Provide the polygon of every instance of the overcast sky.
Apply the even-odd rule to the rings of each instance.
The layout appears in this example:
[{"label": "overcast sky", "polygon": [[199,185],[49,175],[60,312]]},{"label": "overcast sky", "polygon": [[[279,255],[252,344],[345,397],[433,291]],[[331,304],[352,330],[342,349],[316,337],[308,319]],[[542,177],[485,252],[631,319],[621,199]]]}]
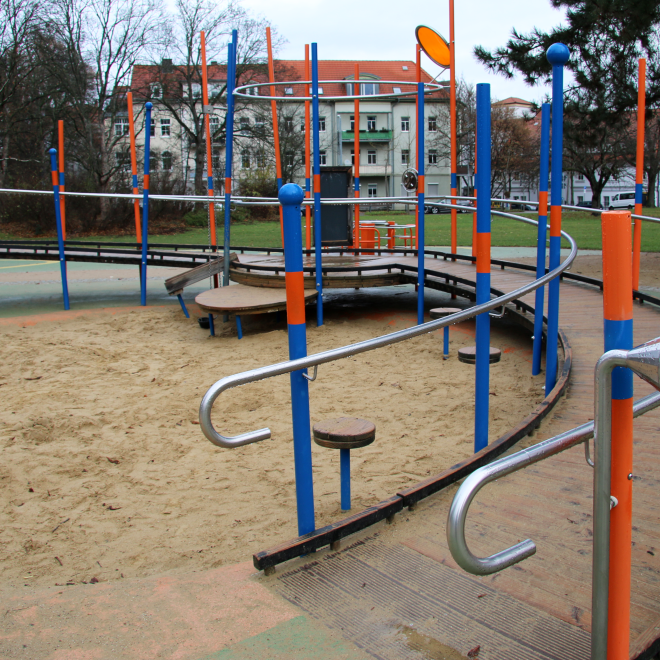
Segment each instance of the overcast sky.
[{"label": "overcast sky", "polygon": [[[243,0],[243,6],[266,17],[274,28],[288,41],[277,56],[284,59],[303,59],[305,43],[318,42],[319,59],[415,59],[415,26],[424,23],[449,38],[448,1],[428,0],[256,0]],[[455,0],[455,13],[457,77],[463,76],[470,83],[490,83],[492,99],[516,96],[529,100],[541,100],[546,88],[529,87],[520,79],[507,80],[503,77],[490,74],[474,59],[473,48],[477,44],[491,49],[505,44],[513,27],[524,33],[536,26],[546,30],[562,22],[563,13],[552,8],[548,0],[509,0],[503,4],[488,0]],[[422,66],[433,75],[438,74],[438,68],[423,55]]]}]

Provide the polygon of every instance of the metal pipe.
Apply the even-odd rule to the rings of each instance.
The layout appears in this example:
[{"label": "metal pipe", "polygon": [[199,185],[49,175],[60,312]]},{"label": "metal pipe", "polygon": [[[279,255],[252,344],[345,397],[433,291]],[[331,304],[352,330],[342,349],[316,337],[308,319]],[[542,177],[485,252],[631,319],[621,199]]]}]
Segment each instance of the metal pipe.
[{"label": "metal pipe", "polygon": [[317,306],[317,326],[323,326],[323,294],[322,271],[322,263],[321,200],[320,167],[319,107],[318,88],[318,67],[317,44],[312,42],[312,120],[313,142],[313,184],[314,206],[314,239],[316,275]]},{"label": "metal pipe", "polygon": [[[65,190],[65,174],[64,167],[65,163],[64,152],[64,124],[63,120],[58,120],[58,128],[59,168],[59,191],[61,195]],[[65,202],[65,198],[60,195],[60,210],[62,230],[62,235],[64,242],[66,239],[66,225]]]},{"label": "metal pipe", "polygon": [[[526,295],[561,274],[574,260],[577,254],[577,246],[573,238],[566,233],[561,233],[571,245],[571,252],[563,263],[556,269],[547,273],[543,277],[515,290],[486,302],[465,310],[460,310],[449,316],[431,321],[375,338],[329,350],[302,358],[254,369],[220,379],[208,389],[202,400],[199,413],[200,425],[205,436],[215,445],[225,448],[233,448],[270,438],[270,430],[266,428],[233,436],[225,436],[217,432],[211,421],[211,413],[214,402],[223,391],[234,387],[326,363],[384,347],[464,321],[481,313],[489,311]],[[534,220],[525,218],[521,220],[530,224],[536,224]]]},{"label": "metal pipe", "polygon": [[150,153],[151,119],[152,103],[148,101],[145,105],[145,139],[143,189],[142,238],[141,279],[141,306],[147,306],[147,269],[148,247],[149,191],[150,175]]},{"label": "metal pipe", "polygon": [[[418,169],[417,210],[417,221],[416,244],[418,259],[417,304],[417,321],[420,325],[424,323],[424,264],[425,228],[424,200],[425,190],[425,165],[424,161],[425,155],[425,140],[424,119],[425,115],[424,92],[424,83],[419,81],[417,100],[417,147]],[[420,78],[420,48],[418,44],[417,48],[418,68],[418,81]]]},{"label": "metal pipe", "polygon": [[223,250],[224,255],[223,272],[223,286],[229,286],[229,280],[231,221],[231,198],[234,130],[234,100],[233,91],[235,83],[236,48],[237,33],[235,29],[232,33],[232,40],[228,45],[227,81],[226,85],[227,95],[227,112],[225,124],[226,128],[225,169],[224,212],[224,227]]},{"label": "metal pipe", "polygon": [[64,310],[70,310],[68,288],[66,261],[60,206],[59,180],[57,166],[57,150],[53,148],[49,150],[51,165],[51,172],[53,189],[55,213],[60,267],[63,295]]}]

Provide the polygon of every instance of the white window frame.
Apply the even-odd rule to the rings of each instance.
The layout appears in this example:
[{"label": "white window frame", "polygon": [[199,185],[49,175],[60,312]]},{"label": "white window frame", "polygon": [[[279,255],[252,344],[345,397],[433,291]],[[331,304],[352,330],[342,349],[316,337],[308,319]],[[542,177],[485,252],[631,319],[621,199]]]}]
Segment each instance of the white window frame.
[{"label": "white window frame", "polygon": [[437,132],[437,117],[428,117],[428,132]]},{"label": "white window frame", "polygon": [[436,150],[429,150],[428,155],[428,157],[427,161],[429,165],[434,165],[438,164],[438,154]]},{"label": "white window frame", "polygon": [[377,163],[377,152],[374,150],[369,150],[367,153],[367,164],[370,165],[376,165]]},{"label": "white window frame", "polygon": [[368,198],[375,198],[379,195],[378,194],[377,184],[368,184],[367,188]]},{"label": "white window frame", "polygon": [[168,118],[160,118],[160,137],[167,138],[171,137],[171,120]]},{"label": "white window frame", "polygon": [[377,116],[375,115],[367,115],[367,130],[370,131],[376,131],[377,129]]},{"label": "white window frame", "polygon": [[319,161],[320,165],[326,165],[327,163],[327,154],[325,150],[320,150],[319,153]]},{"label": "white window frame", "polygon": [[115,137],[121,137],[129,135],[129,121],[128,117],[115,117]]},{"label": "white window frame", "polygon": [[150,86],[150,90],[151,98],[158,99],[162,98],[162,85],[159,83],[151,83]]},{"label": "white window frame", "polygon": [[401,132],[410,132],[410,117],[401,117]]},{"label": "white window frame", "polygon": [[326,117],[324,116],[320,116],[318,121],[319,123],[319,132],[322,133],[326,132]]},{"label": "white window frame", "polygon": [[408,150],[402,150],[401,153],[401,164],[405,165],[409,165],[410,163],[410,151]]},{"label": "white window frame", "polygon": [[246,150],[241,153],[241,168],[244,169],[249,169],[251,164],[250,161],[250,155],[249,151]]},{"label": "white window frame", "polygon": [[[173,168],[173,157],[171,151],[164,151],[161,155],[161,165],[163,171],[171,171]],[[169,160],[169,167],[166,167],[166,161]]]}]

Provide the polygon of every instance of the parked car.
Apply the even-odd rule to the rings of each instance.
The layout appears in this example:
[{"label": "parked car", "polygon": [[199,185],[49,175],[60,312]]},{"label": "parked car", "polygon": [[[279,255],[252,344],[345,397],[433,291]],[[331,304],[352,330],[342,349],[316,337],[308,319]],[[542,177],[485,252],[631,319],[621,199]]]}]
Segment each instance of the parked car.
[{"label": "parked car", "polygon": [[538,208],[538,207],[527,204],[511,204],[510,207],[511,210],[534,211]]},{"label": "parked car", "polygon": [[635,202],[635,190],[631,191],[625,191],[614,195],[610,197],[609,210],[622,209],[633,209]]},{"label": "parked car", "polygon": [[588,208],[592,208],[592,201],[583,201],[576,202],[575,206],[579,207]]},{"label": "parked car", "polygon": [[424,204],[424,211],[425,215],[434,214],[449,213],[450,209],[437,204],[429,203]]}]

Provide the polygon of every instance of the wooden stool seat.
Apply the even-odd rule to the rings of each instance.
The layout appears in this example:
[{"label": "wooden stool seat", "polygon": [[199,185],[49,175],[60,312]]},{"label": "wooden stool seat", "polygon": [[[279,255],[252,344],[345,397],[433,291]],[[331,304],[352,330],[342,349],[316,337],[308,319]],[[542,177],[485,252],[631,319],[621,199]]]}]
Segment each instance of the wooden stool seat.
[{"label": "wooden stool seat", "polygon": [[429,314],[431,319],[437,319],[445,317],[461,311],[459,308],[447,307],[441,307],[435,308],[430,310]]},{"label": "wooden stool seat", "polygon": [[[469,364],[476,364],[476,346],[470,346],[468,347],[460,348],[458,352],[458,357],[459,361]],[[501,358],[501,350],[491,346],[490,348],[489,363],[491,364],[499,362]]]},{"label": "wooden stool seat", "polygon": [[350,417],[343,417],[323,421],[313,425],[313,439],[319,446],[338,449],[352,449],[366,446],[374,442],[376,429],[373,423],[362,419]]}]

